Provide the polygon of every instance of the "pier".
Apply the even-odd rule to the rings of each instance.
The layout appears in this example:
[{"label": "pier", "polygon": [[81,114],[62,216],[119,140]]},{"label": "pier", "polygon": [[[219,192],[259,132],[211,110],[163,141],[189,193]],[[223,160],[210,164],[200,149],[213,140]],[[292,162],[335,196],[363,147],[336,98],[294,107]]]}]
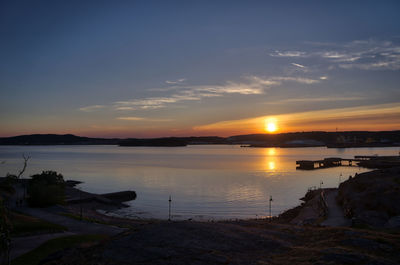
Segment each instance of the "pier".
[{"label": "pier", "polygon": [[296,169],[310,170],[328,168],[332,167],[345,166],[360,166],[370,168],[384,168],[389,167],[400,166],[400,156],[379,156],[375,155],[373,156],[355,156],[354,159],[348,159],[335,157],[325,158],[322,160],[300,160],[296,161]]},{"label": "pier", "polygon": [[332,158],[325,158],[322,160],[302,160],[296,161],[296,168],[299,169],[303,169],[308,170],[326,168],[342,166],[358,166],[358,162],[362,161],[359,159],[346,159],[334,157],[330,157]]}]

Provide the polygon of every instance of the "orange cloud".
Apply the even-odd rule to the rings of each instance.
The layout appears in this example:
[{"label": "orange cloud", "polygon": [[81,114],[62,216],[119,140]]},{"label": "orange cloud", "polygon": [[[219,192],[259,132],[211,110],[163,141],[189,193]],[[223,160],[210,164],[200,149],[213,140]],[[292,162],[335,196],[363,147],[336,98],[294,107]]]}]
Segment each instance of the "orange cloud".
[{"label": "orange cloud", "polygon": [[[355,107],[295,113],[276,115],[273,116],[281,132],[308,131],[315,131],[322,130],[326,131],[342,130],[391,130],[400,129],[400,104],[383,104],[379,105]],[[265,121],[270,116],[262,116],[252,118],[236,120],[223,121],[194,127],[194,131],[199,132],[209,132],[214,134],[225,135],[253,133],[265,133],[264,127]]]}]

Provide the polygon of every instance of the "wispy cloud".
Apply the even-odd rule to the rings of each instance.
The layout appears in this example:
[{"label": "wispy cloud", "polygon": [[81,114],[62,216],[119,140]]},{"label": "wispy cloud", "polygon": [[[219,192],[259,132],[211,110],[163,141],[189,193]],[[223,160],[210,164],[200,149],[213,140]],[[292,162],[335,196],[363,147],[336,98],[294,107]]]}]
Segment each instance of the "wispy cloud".
[{"label": "wispy cloud", "polygon": [[137,109],[133,107],[129,107],[119,106],[121,107],[116,107],[115,110],[122,111],[130,111],[135,110]]},{"label": "wispy cloud", "polygon": [[[198,101],[206,98],[219,97],[230,95],[258,95],[263,94],[272,87],[281,85],[284,82],[294,82],[302,84],[314,84],[319,82],[322,80],[296,76],[283,76],[263,77],[249,75],[251,76],[244,76],[240,82],[234,81],[228,81],[220,85],[176,85],[174,90],[163,91],[172,93],[168,96],[150,97],[120,101],[115,102],[108,107],[116,111],[125,111],[148,110],[160,109],[172,104],[187,101]],[[81,108],[82,111],[93,111],[107,107],[105,105],[95,105]],[[118,117],[122,119],[127,117]],[[137,117],[133,117],[135,121]]]},{"label": "wispy cloud", "polygon": [[102,109],[103,109],[107,106],[103,105],[90,105],[92,106],[88,106],[79,108],[80,111],[87,112],[91,112],[96,111]]},{"label": "wispy cloud", "polygon": [[131,121],[141,121],[158,122],[168,122],[173,120],[171,119],[160,119],[148,118],[132,116],[126,116],[124,117],[119,117],[115,118],[118,120]]},{"label": "wispy cloud", "polygon": [[172,95],[168,97],[151,97],[140,99],[136,99],[125,101],[121,101],[115,102],[115,109],[125,108],[129,108],[146,110],[162,108],[168,104],[175,103],[182,101],[187,101],[200,100],[202,95],[194,93],[191,91],[183,91],[183,92]]},{"label": "wispy cloud", "polygon": [[204,98],[215,97],[219,97],[225,94],[240,94],[245,95],[258,94],[262,94],[269,85],[275,84],[275,82],[264,82],[261,80],[252,80],[252,82],[244,83],[227,82],[225,85],[207,86],[187,86],[180,89],[180,91],[165,97],[151,97],[140,99],[135,99],[127,101],[121,101],[115,102],[115,109],[126,108],[133,108],[145,110],[162,108],[169,104],[185,101],[197,101]]},{"label": "wispy cloud", "polygon": [[[291,58],[295,57],[302,58],[319,58],[325,60],[334,65],[340,68],[345,69],[379,70],[400,70],[400,45],[389,41],[365,40],[360,40],[351,42],[339,44],[325,43],[313,43],[313,51],[276,51],[270,54],[270,56],[277,57],[284,57]],[[296,63],[291,63],[292,65],[300,67],[301,64]]]},{"label": "wispy cloud", "polygon": [[281,85],[282,82],[295,82],[305,84],[312,84],[320,82],[319,80],[301,77],[268,77],[270,78],[255,76],[245,76],[241,82],[228,81],[222,85],[208,85],[186,86],[180,87],[180,91],[173,94],[167,97],[151,97],[140,99],[135,99],[127,101],[123,101],[115,102],[115,106],[117,109],[130,107],[143,110],[148,109],[164,108],[169,104],[185,101],[196,101],[204,99],[202,98],[219,97],[230,94],[247,95],[255,95],[264,94],[270,87]]},{"label": "wispy cloud", "polygon": [[305,66],[297,63],[291,63],[291,65],[301,68],[307,68]]},{"label": "wispy cloud", "polygon": [[182,79],[178,79],[174,81],[172,81],[166,80],[165,83],[170,84],[180,84],[184,82],[185,81],[187,80],[184,78],[180,78]]},{"label": "wispy cloud", "polygon": [[133,121],[137,121],[144,120],[144,118],[142,117],[137,117],[132,116],[128,117],[118,117],[115,119],[122,120]]},{"label": "wispy cloud", "polygon": [[306,52],[298,51],[275,51],[272,53],[270,53],[270,56],[277,57],[305,57],[307,55]]},{"label": "wispy cloud", "polygon": [[302,103],[321,102],[329,102],[348,101],[357,101],[364,100],[367,98],[361,97],[316,97],[312,98],[291,98],[279,100],[271,101],[272,102],[267,102],[264,104],[273,105],[283,104],[290,103]]},{"label": "wispy cloud", "polygon": [[312,84],[319,83],[320,81],[320,80],[308,78],[300,77],[273,77],[270,79],[277,81],[289,81],[304,84]]}]

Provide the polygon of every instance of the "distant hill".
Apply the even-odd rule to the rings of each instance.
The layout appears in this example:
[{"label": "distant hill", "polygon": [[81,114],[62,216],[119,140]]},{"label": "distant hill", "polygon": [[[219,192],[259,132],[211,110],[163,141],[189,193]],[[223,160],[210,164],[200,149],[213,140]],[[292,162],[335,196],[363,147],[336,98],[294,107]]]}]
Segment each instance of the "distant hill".
[{"label": "distant hill", "polygon": [[10,137],[0,138],[0,145],[101,145],[106,144],[111,145],[115,145],[119,143],[120,139],[115,139],[93,138],[76,136],[71,134],[62,135],[52,134],[34,134],[32,135],[25,135]]},{"label": "distant hill", "polygon": [[400,146],[400,131],[385,131],[377,132],[359,131],[337,132],[324,132],[320,131],[273,134],[260,134],[240,135],[228,137],[219,137],[215,136],[201,137],[170,137],[141,139],[133,138],[123,139],[115,138],[111,139],[103,138],[93,138],[76,136],[71,134],[62,135],[50,134],[38,134],[9,137],[0,138],[0,145],[109,145],[132,146],[179,146],[209,144],[239,144],[251,147],[297,147],[324,146],[336,148],[355,147],[371,147]]},{"label": "distant hill", "polygon": [[31,135],[25,135],[10,137],[6,137],[0,138],[0,145],[110,145],[133,146],[185,146],[189,144],[193,145],[202,144],[226,144],[226,138],[220,137],[167,137],[161,138],[139,139],[133,138],[125,139],[115,138],[111,139],[103,138],[93,138],[77,136],[70,134],[63,135],[51,134],[35,134]]}]

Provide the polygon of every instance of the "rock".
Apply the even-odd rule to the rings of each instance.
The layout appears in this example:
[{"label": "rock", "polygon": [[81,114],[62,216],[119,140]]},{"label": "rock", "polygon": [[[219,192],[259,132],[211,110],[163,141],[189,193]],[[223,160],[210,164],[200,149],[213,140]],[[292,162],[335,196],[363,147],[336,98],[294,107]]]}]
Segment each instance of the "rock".
[{"label": "rock", "polygon": [[124,202],[128,201],[135,200],[137,196],[135,191],[122,191],[120,192],[116,192],[112,193],[102,194],[100,196],[104,197],[110,200],[118,202]]},{"label": "rock", "polygon": [[347,239],[342,241],[341,243],[344,245],[353,246],[351,247],[361,248],[368,251],[374,251],[379,250],[384,248],[381,243],[369,239],[361,238],[350,238],[352,239]]},{"label": "rock", "polygon": [[395,216],[389,219],[387,223],[385,225],[386,228],[400,228],[400,215],[396,216]]},{"label": "rock", "polygon": [[71,180],[67,180],[66,179],[65,184],[70,187],[74,187],[79,184],[81,184],[84,182],[80,181]]},{"label": "rock", "polygon": [[359,264],[363,261],[366,260],[366,256],[359,254],[345,253],[331,252],[329,253],[325,253],[322,257],[322,259],[328,262],[333,262],[337,264]]},{"label": "rock", "polygon": [[377,227],[379,226],[380,227],[384,225],[388,219],[388,215],[384,212],[372,211],[364,211],[360,213],[357,218],[359,222],[372,226]]}]

